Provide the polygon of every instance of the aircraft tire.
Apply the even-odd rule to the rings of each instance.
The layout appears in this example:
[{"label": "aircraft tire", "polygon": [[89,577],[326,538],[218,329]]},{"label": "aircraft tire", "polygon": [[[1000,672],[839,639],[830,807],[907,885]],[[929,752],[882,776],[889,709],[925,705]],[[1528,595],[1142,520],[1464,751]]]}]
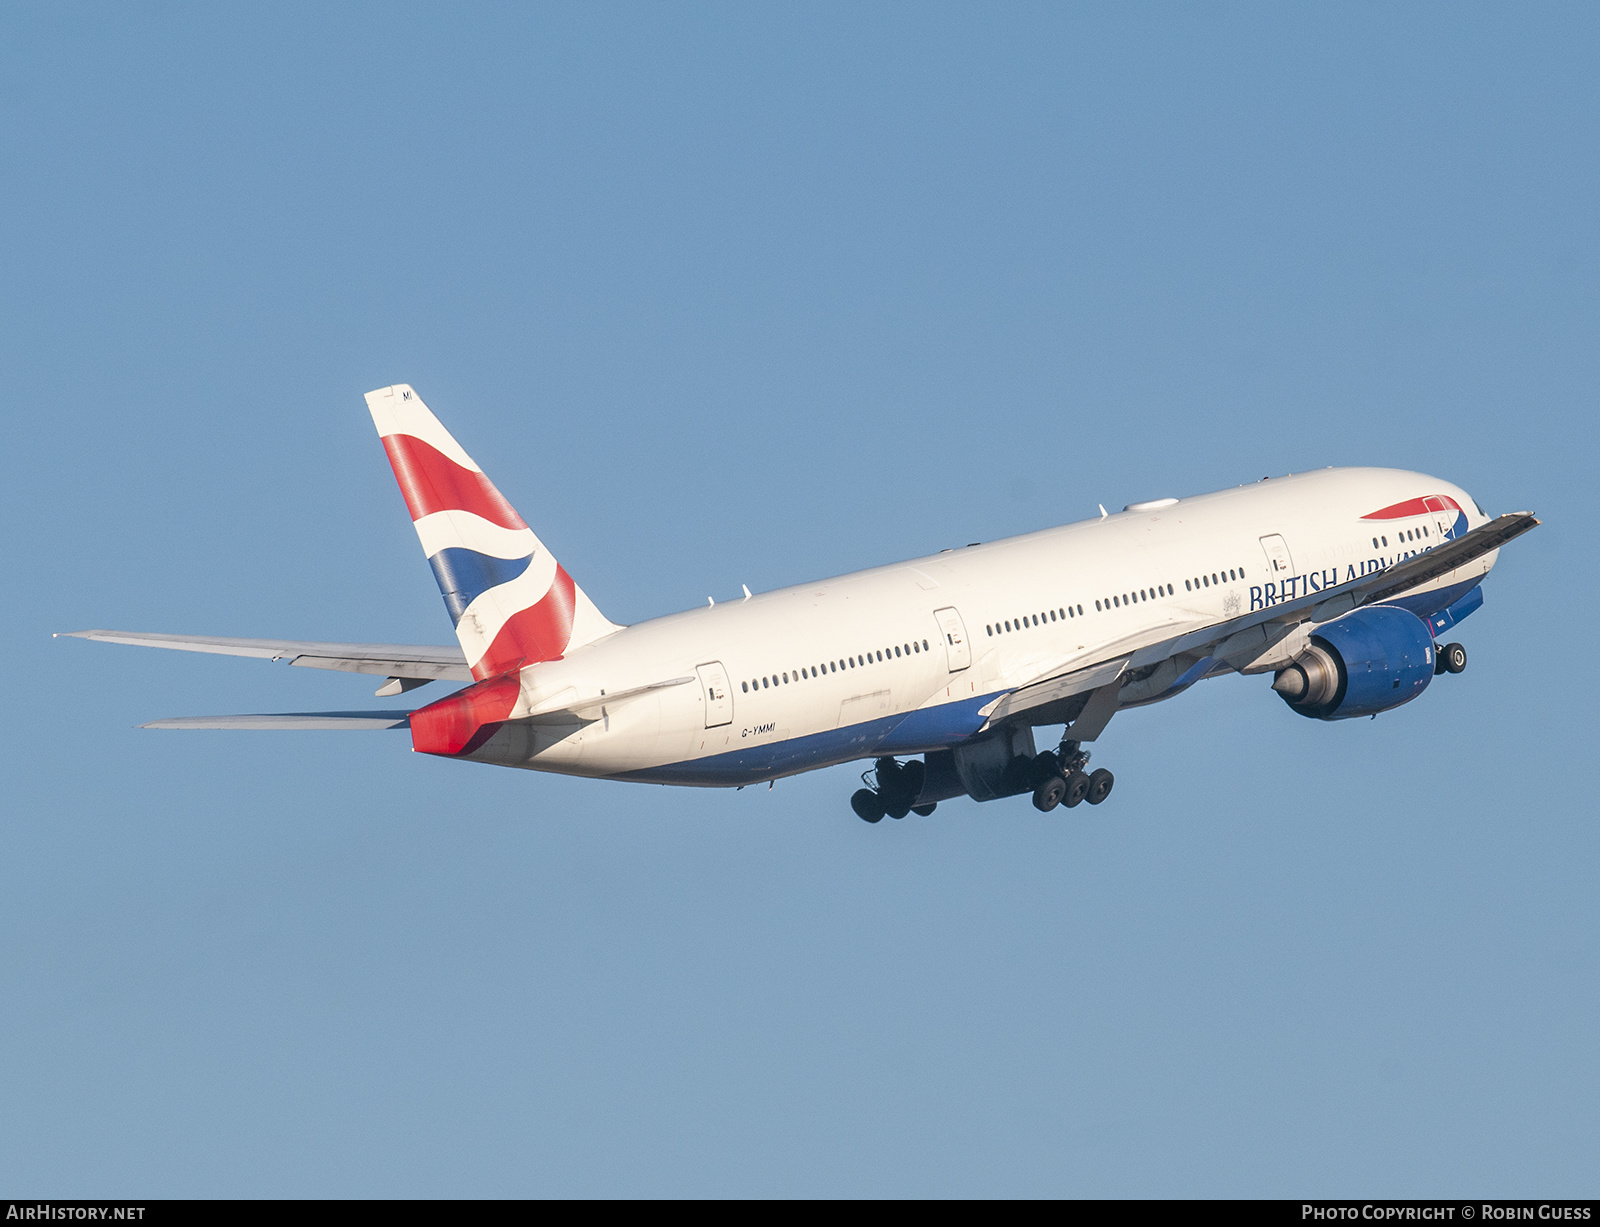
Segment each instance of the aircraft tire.
[{"label": "aircraft tire", "polygon": [[1050,751],[1044,751],[1033,758],[1029,766],[1029,778],[1035,789],[1042,787],[1052,778],[1061,774],[1060,764],[1055,754]]},{"label": "aircraft tire", "polygon": [[1467,663],[1467,655],[1465,647],[1459,643],[1448,643],[1439,654],[1439,658],[1444,662],[1445,671],[1454,674],[1459,674],[1465,670]]},{"label": "aircraft tire", "polygon": [[923,761],[914,759],[907,762],[901,766],[895,785],[896,789],[914,803],[921,792],[925,782],[926,770]]},{"label": "aircraft tire", "polygon": [[1060,774],[1052,774],[1035,788],[1033,795],[1033,805],[1038,811],[1047,813],[1055,809],[1061,802],[1067,791],[1067,782]]},{"label": "aircraft tire", "polygon": [[1114,776],[1109,770],[1102,768],[1093,772],[1089,777],[1089,786],[1085,799],[1092,805],[1097,805],[1104,801],[1110,794],[1114,785]]},{"label": "aircraft tire", "polygon": [[1081,771],[1075,770],[1066,775],[1066,789],[1061,802],[1067,807],[1074,808],[1084,800],[1090,790],[1090,777]]},{"label": "aircraft tire", "polygon": [[937,803],[933,802],[913,806],[911,812],[923,817],[929,816],[935,811]]},{"label": "aircraft tire", "polygon": [[879,795],[866,788],[861,788],[851,797],[851,807],[858,817],[869,823],[877,823],[885,816],[885,808]]}]

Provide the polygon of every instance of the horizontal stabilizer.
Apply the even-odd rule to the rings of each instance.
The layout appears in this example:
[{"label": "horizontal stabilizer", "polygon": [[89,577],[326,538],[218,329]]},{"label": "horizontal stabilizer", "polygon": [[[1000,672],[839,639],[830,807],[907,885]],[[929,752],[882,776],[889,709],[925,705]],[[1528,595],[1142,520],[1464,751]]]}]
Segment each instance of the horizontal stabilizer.
[{"label": "horizontal stabilizer", "polygon": [[384,676],[441,680],[471,681],[471,674],[459,646],[355,643],[261,639],[93,629],[56,634],[107,642],[206,653],[289,661],[292,665]]},{"label": "horizontal stabilizer", "polygon": [[409,724],[410,711],[337,711],[331,712],[258,714],[182,717],[153,721],[138,727],[150,729],[214,730],[306,730],[347,731],[406,728]]}]

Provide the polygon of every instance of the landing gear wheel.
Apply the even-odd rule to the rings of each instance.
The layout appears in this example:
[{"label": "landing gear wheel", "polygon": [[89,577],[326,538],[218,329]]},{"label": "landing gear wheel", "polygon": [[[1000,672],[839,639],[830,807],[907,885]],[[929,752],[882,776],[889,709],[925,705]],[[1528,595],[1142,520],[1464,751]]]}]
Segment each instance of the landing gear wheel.
[{"label": "landing gear wheel", "polygon": [[1052,778],[1062,774],[1056,755],[1048,750],[1034,757],[1028,767],[1029,779],[1035,789],[1042,788]]},{"label": "landing gear wheel", "polygon": [[1448,673],[1459,674],[1465,670],[1467,663],[1467,655],[1465,647],[1458,643],[1449,643],[1439,653],[1439,657]]},{"label": "landing gear wheel", "polygon": [[1075,807],[1083,801],[1088,794],[1091,786],[1090,777],[1081,771],[1075,770],[1068,773],[1065,779],[1066,789],[1061,803],[1070,808]]},{"label": "landing gear wheel", "polygon": [[1035,788],[1033,795],[1033,805],[1041,812],[1050,812],[1060,804],[1067,791],[1067,782],[1060,774],[1052,774]]},{"label": "landing gear wheel", "polygon": [[914,801],[922,790],[925,780],[925,766],[922,761],[913,759],[902,765],[898,774],[897,787],[905,796]]},{"label": "landing gear wheel", "polygon": [[865,787],[852,794],[851,807],[858,817],[869,823],[877,823],[885,816],[885,808],[878,794]]},{"label": "landing gear wheel", "polygon": [[936,803],[931,802],[929,803],[913,806],[911,812],[923,817],[929,816],[936,810]]},{"label": "landing gear wheel", "polygon": [[1102,768],[1093,772],[1089,777],[1089,785],[1085,799],[1092,805],[1097,805],[1104,801],[1111,793],[1114,783],[1114,776],[1109,770]]}]

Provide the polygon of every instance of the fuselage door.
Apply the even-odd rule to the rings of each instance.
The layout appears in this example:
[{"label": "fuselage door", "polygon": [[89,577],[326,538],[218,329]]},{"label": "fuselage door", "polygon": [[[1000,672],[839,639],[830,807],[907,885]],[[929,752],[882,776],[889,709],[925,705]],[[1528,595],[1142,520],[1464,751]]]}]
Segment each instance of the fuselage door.
[{"label": "fuselage door", "polygon": [[1430,497],[1424,500],[1425,507],[1434,517],[1434,527],[1441,542],[1452,540],[1458,527],[1465,532],[1465,516],[1458,511],[1447,508],[1443,500],[1437,497]]},{"label": "fuselage door", "polygon": [[1267,559],[1269,579],[1275,582],[1287,579],[1296,573],[1288,547],[1282,535],[1273,534],[1261,537],[1260,541]]},{"label": "fuselage door", "polygon": [[971,662],[971,650],[966,638],[964,624],[958,611],[952,606],[934,611],[934,615],[945,642],[947,652],[949,671],[953,673],[969,668]]},{"label": "fuselage door", "polygon": [[705,712],[705,728],[712,728],[730,724],[733,717],[733,704],[726,671],[721,662],[711,662],[697,666],[696,671],[703,689]]}]

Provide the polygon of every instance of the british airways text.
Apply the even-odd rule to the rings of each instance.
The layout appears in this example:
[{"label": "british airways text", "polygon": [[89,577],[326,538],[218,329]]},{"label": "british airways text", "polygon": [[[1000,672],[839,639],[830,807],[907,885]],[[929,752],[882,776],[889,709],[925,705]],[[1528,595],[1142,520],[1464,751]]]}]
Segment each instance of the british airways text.
[{"label": "british airways text", "polygon": [[1347,573],[1341,582],[1337,567],[1319,570],[1250,588],[1250,610],[1257,610],[1336,587],[1342,582],[1346,583],[1387,568],[1385,563],[1376,559],[1369,559],[1358,565],[1347,565]]}]

